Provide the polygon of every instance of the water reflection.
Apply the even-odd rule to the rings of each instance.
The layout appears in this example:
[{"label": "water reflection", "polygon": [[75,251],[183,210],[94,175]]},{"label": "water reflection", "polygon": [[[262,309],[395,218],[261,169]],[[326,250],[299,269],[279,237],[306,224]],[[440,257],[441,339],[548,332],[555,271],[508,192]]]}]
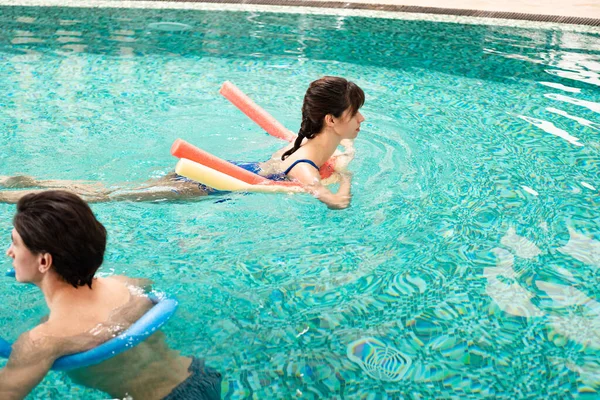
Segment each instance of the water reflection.
[{"label": "water reflection", "polygon": [[[496,257],[496,267],[484,268],[484,276],[487,280],[486,292],[497,306],[505,312],[513,316],[532,318],[540,318],[546,322],[548,340],[558,347],[566,347],[571,343],[578,344],[580,351],[586,352],[600,349],[600,302],[580,289],[575,282],[575,278],[568,270],[557,266],[557,270],[569,284],[558,283],[550,281],[536,280],[535,285],[527,289],[519,281],[523,277],[513,269],[515,261],[514,253],[518,258],[530,259],[542,253],[531,241],[517,235],[512,227],[501,240],[501,244],[511,249],[512,253],[499,247],[492,250]],[[566,245],[558,248],[558,251],[595,268],[600,267],[600,242],[568,226],[570,238]],[[578,373],[581,381],[595,391],[600,383],[598,376],[600,365],[596,359],[592,362],[576,363],[565,358],[548,357],[554,363],[564,365],[572,371]]]},{"label": "water reflection", "polygon": [[[546,74],[548,66],[561,60],[560,35],[532,30],[516,36],[515,29],[441,24],[430,30],[427,24],[300,16],[245,14],[240,19],[202,13],[165,13],[195,27],[182,34],[149,28],[147,23],[163,14],[122,12],[117,19],[100,10],[100,24],[77,22],[78,11],[60,11],[62,31],[46,30],[46,42],[11,47],[10,65],[39,60],[37,64],[15,66],[13,109],[7,110],[24,145],[14,147],[23,154],[9,159],[36,163],[29,153],[48,142],[39,131],[53,127],[52,146],[60,131],[61,154],[84,156],[90,165],[76,165],[81,175],[146,177],[155,166],[172,162],[164,150],[175,135],[188,134],[226,154],[261,156],[273,145],[252,130],[253,126],[215,95],[219,84],[234,75],[261,105],[296,124],[300,94],[311,77],[332,71],[360,78],[368,94],[369,119],[356,161],[356,208],[341,218],[313,211],[308,200],[235,196],[230,207],[216,208],[208,204],[191,210],[180,204],[151,208],[129,206],[142,214],[114,223],[127,232],[122,253],[134,259],[135,249],[146,245],[149,253],[138,256],[162,282],[169,282],[190,305],[181,316],[179,332],[185,347],[203,348],[227,366],[231,397],[291,397],[297,387],[320,398],[353,397],[405,387],[425,392],[424,398],[444,398],[487,390],[490,397],[509,394],[516,374],[538,389],[553,385],[544,360],[548,315],[569,319],[567,310],[553,310],[552,300],[535,282],[576,286],[581,275],[567,262],[545,263],[553,251],[514,227],[522,220],[538,222],[538,216],[581,207],[580,199],[592,202],[596,162],[590,138],[597,126],[583,109],[543,96],[548,87],[593,102],[598,101],[596,87]],[[413,361],[410,372],[392,384],[371,377],[344,351],[354,342],[350,355],[368,357],[379,343],[390,357],[378,357],[391,368],[377,376],[390,378],[403,367],[397,352]],[[284,215],[278,225],[299,224],[302,229],[271,232],[273,204],[278,204]],[[476,271],[477,249],[496,247],[493,262]],[[553,339],[571,345],[561,319],[552,322]],[[157,221],[156,232],[130,230],[131,220]],[[584,197],[558,190],[571,184],[586,191]],[[528,125],[524,121],[575,143],[571,146]],[[174,245],[161,255],[161,240],[174,237]],[[550,216],[540,229],[548,235],[553,228]],[[200,311],[196,306],[197,298],[211,299]],[[498,233],[500,221],[508,220],[511,227]],[[488,54],[480,44],[489,32]],[[506,114],[518,108],[523,120]],[[213,343],[196,340],[199,331]],[[88,46],[63,51],[62,45]],[[197,284],[209,278],[210,289]],[[159,256],[166,268],[155,268]],[[56,168],[46,173],[53,175],[65,172]],[[525,139],[524,128],[536,133]],[[46,93],[43,103],[33,99]],[[107,206],[104,212],[122,213]],[[571,243],[559,255],[569,254]],[[66,168],[74,164],[64,156]],[[197,270],[210,264],[210,272]]]},{"label": "water reflection", "polygon": [[507,230],[507,232],[501,239],[501,244],[509,248],[519,257],[528,259],[533,258],[541,254],[541,251],[535,244],[524,237],[516,234],[516,230],[512,227]]},{"label": "water reflection", "polygon": [[562,110],[551,107],[547,107],[546,111],[559,115],[563,116],[569,119],[573,120],[586,127],[592,128],[593,129],[600,130],[600,124],[588,120],[584,118],[578,117],[570,114]]},{"label": "water reflection", "polygon": [[582,182],[584,181],[580,182],[581,185],[591,190],[595,191],[596,189],[595,187],[590,184],[586,182]]},{"label": "water reflection", "polygon": [[537,82],[545,86],[561,90],[572,93],[580,93],[582,89],[570,87],[559,83],[540,81],[542,82]]},{"label": "water reflection", "polygon": [[569,240],[566,245],[557,249],[561,253],[566,254],[581,262],[593,267],[597,269],[600,268],[600,241],[593,239],[590,237],[577,232],[574,228],[568,227],[569,236]]},{"label": "water reflection", "polygon": [[500,248],[492,249],[498,260],[497,267],[485,268],[483,273],[485,278],[487,279],[486,292],[500,309],[510,315],[529,318],[534,317],[540,317],[545,314],[530,301],[533,295],[519,284],[518,279],[521,276],[513,269],[514,261],[514,256],[509,252]]},{"label": "water reflection", "polygon": [[569,96],[558,94],[550,93],[552,94],[545,94],[544,96],[550,99],[554,100],[568,103],[583,107],[595,112],[600,113],[600,103],[590,101],[586,100],[577,99]]},{"label": "water reflection", "polygon": [[11,41],[12,44],[17,45],[24,44],[43,43],[44,39],[35,36],[33,32],[18,30],[14,30],[14,37]]},{"label": "water reflection", "polygon": [[564,130],[555,126],[552,122],[536,118],[520,115],[519,114],[519,118],[520,118],[528,122],[546,132],[550,134],[561,138],[574,145],[580,147],[585,146],[581,143],[580,143],[578,138],[574,137]]},{"label": "water reflection", "polygon": [[600,86],[600,76],[598,73],[591,71],[580,71],[558,70],[547,70],[546,72],[551,75],[553,75],[562,78],[578,81],[598,86]]}]

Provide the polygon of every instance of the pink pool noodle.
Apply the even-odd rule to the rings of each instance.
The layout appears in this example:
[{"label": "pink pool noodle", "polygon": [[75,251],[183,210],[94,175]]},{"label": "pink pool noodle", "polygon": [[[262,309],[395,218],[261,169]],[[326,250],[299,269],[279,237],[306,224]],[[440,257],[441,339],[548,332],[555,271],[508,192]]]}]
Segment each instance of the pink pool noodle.
[{"label": "pink pool noodle", "polygon": [[226,80],[223,84],[219,92],[233,104],[268,133],[273,136],[291,142],[295,140],[296,136],[286,128],[267,112],[255,103],[245,94],[232,83]]},{"label": "pink pool noodle", "polygon": [[[291,142],[295,141],[296,137],[293,133],[286,128],[267,112],[255,103],[245,94],[231,82],[227,81],[223,83],[219,92],[233,104],[268,133],[273,136]],[[330,159],[320,169],[320,174],[322,179],[328,178],[334,171],[334,160]]]}]

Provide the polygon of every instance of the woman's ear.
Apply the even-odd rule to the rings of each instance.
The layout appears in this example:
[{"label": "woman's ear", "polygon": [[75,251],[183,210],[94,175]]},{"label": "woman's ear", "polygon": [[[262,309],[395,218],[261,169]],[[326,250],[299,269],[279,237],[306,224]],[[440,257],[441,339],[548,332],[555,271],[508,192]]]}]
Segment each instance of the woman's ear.
[{"label": "woman's ear", "polygon": [[48,271],[52,265],[52,257],[50,253],[42,253],[40,256],[39,265],[38,270],[42,273],[48,272]]},{"label": "woman's ear", "polygon": [[328,113],[325,117],[325,124],[329,127],[333,127],[334,123],[334,119],[333,115],[329,114]]}]

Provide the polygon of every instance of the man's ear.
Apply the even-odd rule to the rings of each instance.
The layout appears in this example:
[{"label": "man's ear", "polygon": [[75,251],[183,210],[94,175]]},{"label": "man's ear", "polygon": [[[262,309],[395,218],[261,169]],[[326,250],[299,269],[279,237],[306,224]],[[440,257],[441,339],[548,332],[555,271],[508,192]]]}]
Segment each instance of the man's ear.
[{"label": "man's ear", "polygon": [[48,272],[48,271],[52,265],[52,257],[50,253],[42,253],[40,256],[39,265],[38,270],[42,273]]}]

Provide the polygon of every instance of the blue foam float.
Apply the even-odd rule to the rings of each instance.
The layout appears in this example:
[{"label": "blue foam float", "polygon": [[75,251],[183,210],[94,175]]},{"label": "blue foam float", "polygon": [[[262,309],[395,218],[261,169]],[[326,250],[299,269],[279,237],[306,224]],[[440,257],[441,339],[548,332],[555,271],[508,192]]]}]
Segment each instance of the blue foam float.
[{"label": "blue foam float", "polygon": [[[164,325],[171,317],[175,312],[178,305],[177,301],[171,298],[159,298],[155,296],[149,296],[149,298],[155,305],[126,330],[119,335],[94,348],[87,351],[61,357],[56,360],[51,369],[64,371],[86,367],[100,363],[121,353],[134,347],[149,337]],[[12,350],[12,344],[4,339],[0,338],[0,357],[8,358]],[[6,276],[15,276],[14,269],[6,272]]]}]

